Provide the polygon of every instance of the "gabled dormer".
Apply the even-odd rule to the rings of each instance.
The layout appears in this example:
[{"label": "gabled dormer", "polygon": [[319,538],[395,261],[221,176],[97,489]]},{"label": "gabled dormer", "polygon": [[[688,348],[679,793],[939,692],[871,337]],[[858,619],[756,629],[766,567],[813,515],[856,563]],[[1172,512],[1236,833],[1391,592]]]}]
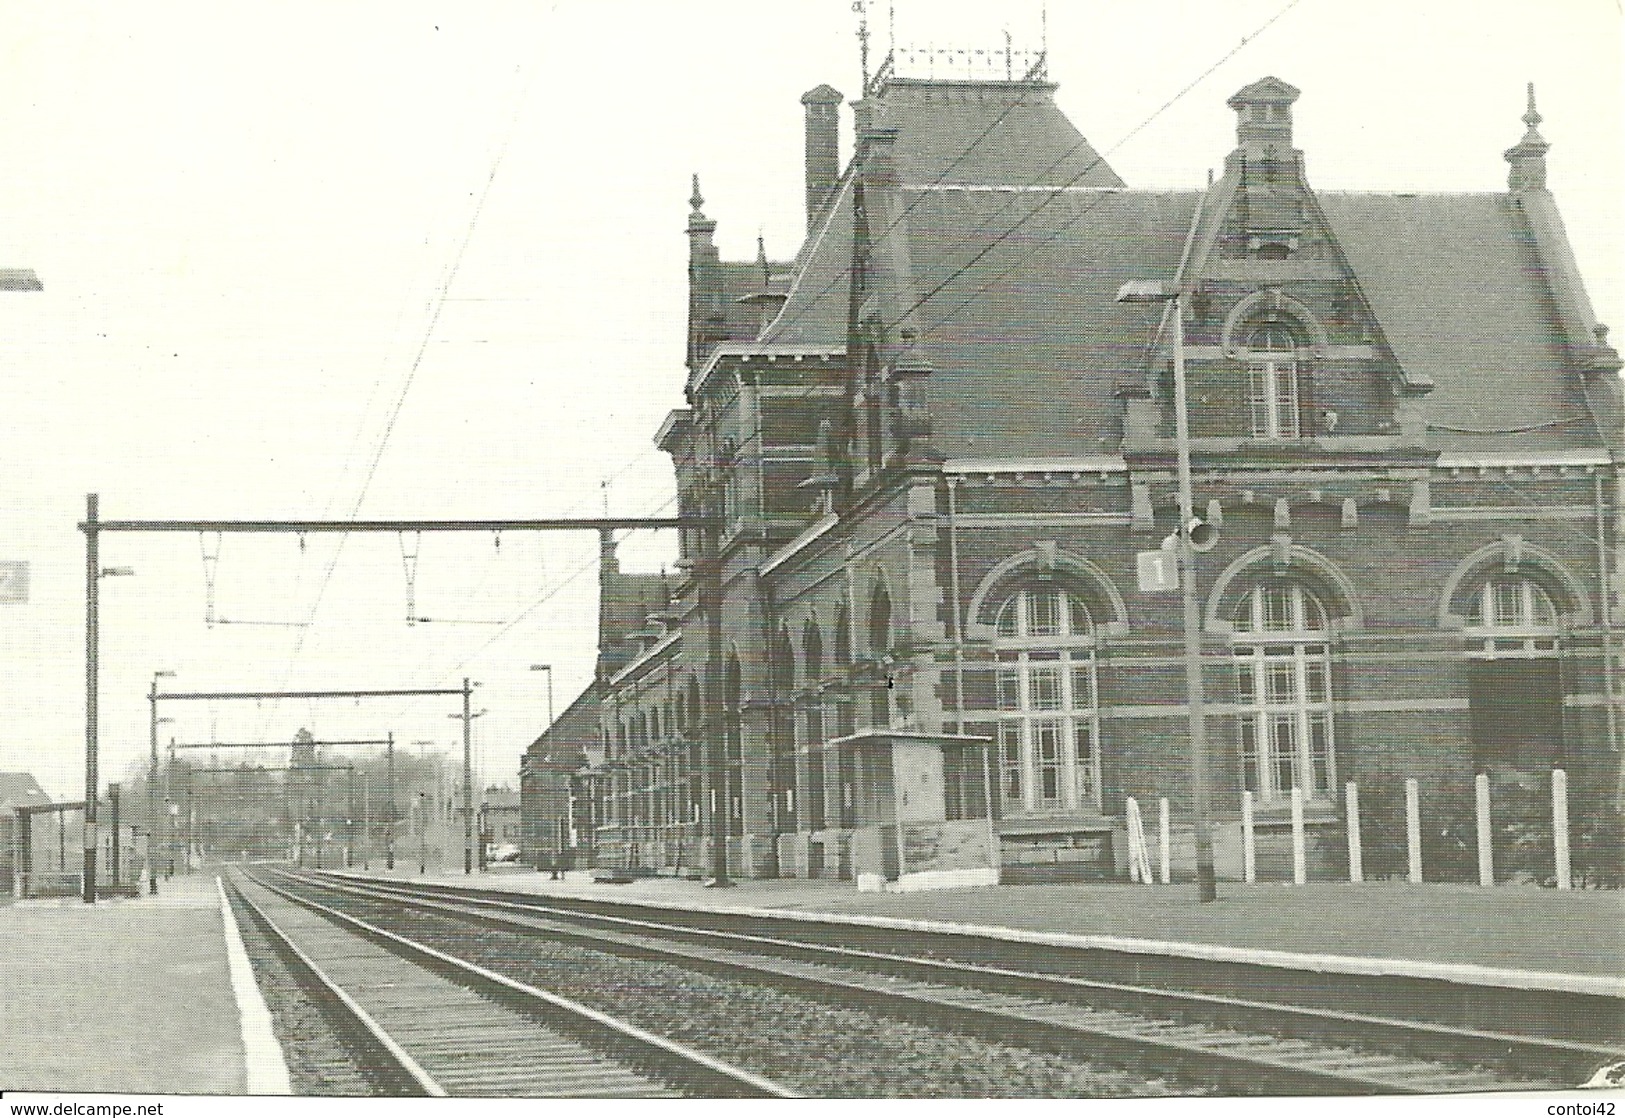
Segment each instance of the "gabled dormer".
[{"label": "gabled dormer", "polygon": [[[1189,292],[1182,305],[1192,435],[1213,450],[1233,449],[1293,456],[1330,452],[1368,453],[1422,447],[1427,432],[1417,402],[1432,384],[1403,370],[1306,177],[1302,152],[1293,147],[1292,115],[1298,89],[1269,76],[1237,92],[1227,103],[1237,112],[1236,147],[1227,158],[1225,175],[1200,198],[1179,271],[1178,285]],[[1125,450],[1159,446],[1172,436],[1172,320],[1167,317],[1158,331],[1151,355],[1151,407],[1137,406],[1125,430]]]}]

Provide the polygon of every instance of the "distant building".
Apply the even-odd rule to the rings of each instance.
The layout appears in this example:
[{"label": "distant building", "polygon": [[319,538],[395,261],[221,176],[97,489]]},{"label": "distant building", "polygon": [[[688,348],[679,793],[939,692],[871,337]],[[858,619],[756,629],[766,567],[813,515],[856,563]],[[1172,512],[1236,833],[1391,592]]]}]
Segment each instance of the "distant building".
[{"label": "distant building", "polygon": [[[52,802],[31,774],[23,772],[0,772],[0,893],[10,894],[14,887],[14,873],[19,852],[19,823],[18,808],[45,805]],[[50,850],[41,849],[40,854],[55,852],[55,841],[49,844]],[[78,842],[78,829],[76,825],[74,841]],[[43,825],[36,823],[36,829]]]},{"label": "distant building", "polygon": [[553,868],[576,847],[591,849],[591,819],[589,807],[572,795],[572,781],[583,768],[602,758],[598,684],[590,685],[531,745],[521,759],[520,779],[523,828],[521,845],[523,862],[538,868]]},{"label": "distant building", "polygon": [[804,97],[808,234],[792,262],[721,262],[697,182],[691,204],[686,400],[656,435],[673,460],[681,511],[720,518],[721,646],[712,648],[697,567],[709,554],[699,532],[683,532],[677,578],[622,574],[605,541],[598,682],[578,703],[598,704],[602,756],[591,768],[593,855],[601,863],[682,872],[707,860],[717,812],[734,874],[847,876],[857,823],[892,770],[863,743],[906,732],[944,741],[940,795],[948,822],[993,816],[1004,878],[1122,874],[1127,800],[1172,802],[1177,865],[1189,872],[1189,782],[1180,595],[1139,589],[1138,560],[1177,528],[1171,308],[1118,303],[1121,285],[1143,279],[1180,291],[1197,508],[1220,532],[1198,567],[1212,795],[1223,876],[1237,870],[1242,793],[1251,793],[1262,829],[1261,865],[1277,858],[1294,790],[1306,803],[1312,862],[1328,873],[1342,842],[1344,782],[1358,781],[1375,810],[1392,811],[1405,778],[1418,779],[1430,828],[1446,834],[1470,817],[1474,773],[1488,772],[1508,795],[1541,787],[1552,765],[1568,769],[1579,833],[1608,833],[1620,771],[1615,618],[1620,617],[1618,459],[1625,447],[1618,355],[1592,312],[1551,193],[1532,89],[1504,192],[1430,194],[1318,191],[1292,133],[1299,90],[1271,76],[1235,92],[1236,139],[1221,176],[1202,190],[1129,189],[1058,108],[1041,71],[1016,82],[896,78],[888,65],[856,104],[856,155],[837,166],[839,93],[821,86]]}]

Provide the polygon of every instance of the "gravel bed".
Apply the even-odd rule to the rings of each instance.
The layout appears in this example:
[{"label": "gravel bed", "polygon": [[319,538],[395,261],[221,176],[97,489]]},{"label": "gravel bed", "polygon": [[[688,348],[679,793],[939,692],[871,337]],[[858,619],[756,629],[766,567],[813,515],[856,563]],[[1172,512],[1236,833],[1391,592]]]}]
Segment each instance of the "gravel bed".
[{"label": "gravel bed", "polygon": [[299,978],[244,904],[227,890],[256,982],[272,1017],[273,1030],[284,1054],[293,1094],[311,1096],[362,1096],[379,1094],[363,1065],[351,1057],[347,1040],[334,1027],[327,1014],[309,999]]},{"label": "gravel bed", "polygon": [[1104,1098],[1205,1094],[1208,1090],[1162,1078],[953,1033],[940,1033],[916,1023],[823,1003],[808,997],[650,961],[628,959],[523,934],[471,927],[451,918],[399,910],[344,897],[341,906],[369,920],[528,983],[584,1003],[815,1097],[1007,1098]]}]

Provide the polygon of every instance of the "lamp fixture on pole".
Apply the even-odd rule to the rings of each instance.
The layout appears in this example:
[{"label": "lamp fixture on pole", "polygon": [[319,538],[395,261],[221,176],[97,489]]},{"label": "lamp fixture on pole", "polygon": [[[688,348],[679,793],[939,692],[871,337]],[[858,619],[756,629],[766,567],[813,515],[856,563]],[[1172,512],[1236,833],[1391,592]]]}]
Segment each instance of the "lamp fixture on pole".
[{"label": "lamp fixture on pole", "polygon": [[531,664],[529,670],[547,673],[548,724],[550,729],[554,721],[553,686],[553,670],[551,664]]},{"label": "lamp fixture on pole", "polygon": [[[1195,553],[1198,549],[1192,532],[1205,527],[1194,515],[1190,458],[1190,438],[1185,377],[1183,319],[1185,289],[1152,281],[1134,281],[1122,284],[1115,301],[1126,304],[1163,304],[1165,320],[1170,309],[1173,317],[1173,361],[1179,508],[1178,546],[1183,604],[1184,665],[1186,678],[1192,809],[1197,883],[1199,902],[1211,902],[1217,898],[1207,786],[1204,701],[1201,654],[1201,626],[1196,589]],[[1201,550],[1211,547],[1211,540],[1203,539]]]}]

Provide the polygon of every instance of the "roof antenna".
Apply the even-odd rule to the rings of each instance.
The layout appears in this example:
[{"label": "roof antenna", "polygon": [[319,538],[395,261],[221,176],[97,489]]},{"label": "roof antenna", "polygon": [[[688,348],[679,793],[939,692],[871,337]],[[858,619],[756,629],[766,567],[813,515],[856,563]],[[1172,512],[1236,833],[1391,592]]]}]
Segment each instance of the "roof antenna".
[{"label": "roof antenna", "polygon": [[862,87],[867,95],[869,80],[868,49],[870,34],[867,24],[867,0],[853,0],[851,11],[859,15],[859,25],[856,34],[860,44],[860,65],[862,76]]},{"label": "roof antenna", "polygon": [[605,518],[609,518],[609,479],[603,479],[600,483],[603,514]]}]

